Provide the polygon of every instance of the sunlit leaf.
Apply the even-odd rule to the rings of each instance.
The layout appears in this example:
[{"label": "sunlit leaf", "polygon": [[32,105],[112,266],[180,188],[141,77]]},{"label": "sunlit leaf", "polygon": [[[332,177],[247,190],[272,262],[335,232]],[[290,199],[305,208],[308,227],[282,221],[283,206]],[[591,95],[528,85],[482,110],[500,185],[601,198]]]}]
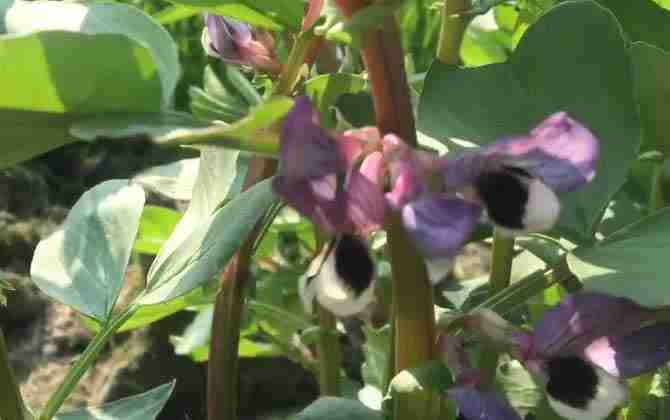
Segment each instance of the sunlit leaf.
[{"label": "sunlit leaf", "polygon": [[126,268],[138,230],[139,222],[145,199],[145,194],[141,187],[128,184],[128,180],[112,180],[100,184],[83,194],[71,210],[62,228],[41,241],[36,248],[31,266],[31,277],[40,289],[49,296],[85,314],[103,322],[109,317],[124,282]]},{"label": "sunlit leaf", "polygon": [[156,255],[162,246],[167,240],[181,218],[181,214],[174,210],[158,206],[146,205],[143,211],[140,219],[139,232],[134,247],[134,251],[145,254]]}]

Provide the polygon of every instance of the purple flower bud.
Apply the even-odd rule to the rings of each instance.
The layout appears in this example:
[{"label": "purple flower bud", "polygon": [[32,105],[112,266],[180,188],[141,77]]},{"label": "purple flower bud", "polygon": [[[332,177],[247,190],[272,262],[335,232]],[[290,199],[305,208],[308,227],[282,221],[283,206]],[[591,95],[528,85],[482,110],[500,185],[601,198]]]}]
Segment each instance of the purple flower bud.
[{"label": "purple flower bud", "polygon": [[202,36],[202,43],[209,56],[219,58],[225,62],[232,64],[252,67],[273,74],[278,74],[281,70],[281,66],[276,58],[274,50],[274,41],[271,35],[266,31],[253,29],[245,23],[239,22],[229,18],[225,18],[221,16],[205,14],[205,26]]},{"label": "purple flower bud", "polygon": [[493,392],[483,392],[470,387],[457,387],[448,391],[447,397],[457,403],[459,411],[459,419],[468,420],[478,420],[482,419],[491,420],[521,420],[520,416],[506,402]]}]

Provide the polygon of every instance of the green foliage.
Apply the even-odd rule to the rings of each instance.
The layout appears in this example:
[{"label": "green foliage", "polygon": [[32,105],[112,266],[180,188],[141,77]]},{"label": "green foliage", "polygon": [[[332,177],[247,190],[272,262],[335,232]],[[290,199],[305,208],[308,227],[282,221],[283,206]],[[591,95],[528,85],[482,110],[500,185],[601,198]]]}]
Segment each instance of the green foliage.
[{"label": "green foliage", "polygon": [[170,234],[174,229],[182,216],[177,212],[167,208],[156,206],[146,206],[143,210],[140,220],[138,236],[136,240],[133,248],[135,252],[154,255],[158,254],[161,247],[168,239]]},{"label": "green foliage", "polygon": [[57,420],[155,420],[174,390],[175,385],[174,381],[141,394],[125,398],[97,407],[89,407],[72,411],[59,413],[54,419]]},{"label": "green foliage", "polygon": [[664,268],[670,248],[670,210],[663,209],[610,235],[604,240],[590,247],[579,247],[567,258],[570,268],[580,279],[587,290],[596,290],[613,295],[627,297],[643,305],[654,307],[668,305],[670,301],[670,294]]},{"label": "green foliage", "polygon": [[[577,192],[562,196],[562,212],[559,224],[565,234],[587,240],[594,232],[603,210],[613,195],[623,184],[628,166],[636,155],[640,135],[633,97],[633,78],[630,59],[617,22],[608,11],[588,1],[565,2],[550,11],[526,32],[508,63],[473,69],[461,69],[436,62],[428,74],[419,106],[418,128],[433,138],[445,140],[454,137],[485,144],[509,135],[526,133],[551,113],[563,110],[584,123],[601,139],[601,158],[597,169],[598,175],[594,182]],[[568,26],[574,29],[556,38],[554,28]]]},{"label": "green foliage", "polygon": [[132,249],[145,199],[144,192],[139,186],[128,185],[127,180],[114,180],[102,183],[85,193],[71,210],[63,227],[39,243],[34,255],[31,267],[31,277],[41,290],[51,297],[103,323],[111,316],[114,305],[124,283],[125,271]]},{"label": "green foliage", "polygon": [[360,402],[344,398],[324,397],[317,400],[294,417],[294,420],[382,420],[383,418],[380,412],[369,409]]},{"label": "green foliage", "polygon": [[367,84],[364,78],[353,74],[338,73],[334,74],[317,76],[305,82],[305,90],[307,94],[312,100],[315,106],[320,112],[320,120],[324,127],[331,128],[335,127],[336,121],[334,117],[332,108],[341,96],[346,93],[353,94],[363,91]]}]

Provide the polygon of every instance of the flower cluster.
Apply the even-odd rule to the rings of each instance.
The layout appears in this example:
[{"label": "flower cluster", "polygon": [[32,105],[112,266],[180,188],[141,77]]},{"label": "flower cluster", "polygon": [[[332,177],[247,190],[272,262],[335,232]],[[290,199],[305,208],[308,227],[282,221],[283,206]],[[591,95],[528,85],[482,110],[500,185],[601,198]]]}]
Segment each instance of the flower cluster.
[{"label": "flower cluster", "polygon": [[[487,219],[504,232],[512,234],[551,229],[559,217],[560,204],[556,194],[576,189],[593,179],[598,155],[598,141],[589,130],[562,112],[551,115],[527,135],[504,139],[486,147],[468,150],[453,159],[410,148],[395,135],[381,136],[377,129],[369,127],[334,135],[320,127],[309,99],[300,96],[286,118],[281,131],[280,170],[273,183],[276,194],[325,232],[339,237],[323,256],[317,267],[335,267],[331,270],[319,270],[303,282],[305,293],[316,298],[333,312],[351,314],[365,305],[358,304],[346,309],[336,308],[335,301],[345,304],[367,295],[362,292],[374,284],[374,270],[365,272],[351,285],[351,274],[343,277],[336,267],[352,268],[359,261],[368,261],[365,245],[355,246],[365,254],[354,257],[351,252],[337,252],[340,245],[365,240],[370,233],[381,228],[387,211],[399,211],[406,230],[425,257],[429,269],[448,265],[482,218]],[[324,296],[329,290],[338,290],[338,299],[330,300]],[[442,276],[435,273],[430,280],[439,281]],[[336,261],[345,254],[347,262]],[[327,272],[333,279],[325,279]],[[341,285],[330,288],[334,282]]]},{"label": "flower cluster", "polygon": [[[624,404],[627,399],[627,387],[625,380],[654,370],[670,360],[670,324],[654,322],[654,311],[640,306],[627,299],[591,292],[584,292],[567,296],[561,303],[545,312],[542,318],[530,332],[517,328],[489,310],[481,310],[466,316],[465,324],[467,328],[494,342],[507,348],[512,356],[519,360],[546,390],[548,402],[555,411],[564,418],[576,420],[598,420],[606,418],[617,406]],[[501,414],[487,416],[491,420],[508,418]]]},{"label": "flower cluster", "polygon": [[249,67],[273,74],[278,74],[281,70],[281,65],[278,61],[275,53],[273,37],[268,31],[253,28],[247,24],[220,16],[207,14],[204,18],[205,22],[205,27],[202,34],[202,44],[208,55],[218,58],[227,63]]}]

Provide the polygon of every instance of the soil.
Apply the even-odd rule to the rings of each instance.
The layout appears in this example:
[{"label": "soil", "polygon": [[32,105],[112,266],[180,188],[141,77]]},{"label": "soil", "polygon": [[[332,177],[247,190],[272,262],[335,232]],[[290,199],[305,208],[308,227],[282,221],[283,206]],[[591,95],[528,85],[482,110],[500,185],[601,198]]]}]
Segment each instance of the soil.
[{"label": "soil", "polygon": [[[39,240],[54,231],[64,219],[68,210],[85,190],[104,180],[128,177],[147,167],[184,157],[172,151],[161,150],[140,141],[131,143],[77,144],[56,150],[22,165],[0,170],[0,258],[0,276],[10,281],[15,290],[8,293],[8,305],[0,308],[0,324],[7,337],[12,365],[19,380],[24,397],[31,407],[39,410],[64,377],[72,362],[84,349],[93,336],[83,325],[78,314],[66,306],[51,301],[34,286],[28,276],[33,252]],[[181,312],[140,330],[115,336],[94,366],[82,379],[76,390],[65,404],[67,408],[96,405],[142,392],[176,378],[176,392],[158,418],[164,420],[205,419],[206,366],[174,354],[168,336],[180,333],[193,317],[190,312]],[[240,360],[240,416],[246,420],[269,418],[266,413],[307,404],[317,396],[318,388],[314,376],[286,358],[258,358]],[[488,249],[480,246],[470,246],[458,262],[455,271],[456,277],[465,278],[484,273],[488,268]],[[136,282],[146,268],[134,264],[127,271],[127,283]],[[350,360],[360,360],[360,350],[349,348]]]}]

